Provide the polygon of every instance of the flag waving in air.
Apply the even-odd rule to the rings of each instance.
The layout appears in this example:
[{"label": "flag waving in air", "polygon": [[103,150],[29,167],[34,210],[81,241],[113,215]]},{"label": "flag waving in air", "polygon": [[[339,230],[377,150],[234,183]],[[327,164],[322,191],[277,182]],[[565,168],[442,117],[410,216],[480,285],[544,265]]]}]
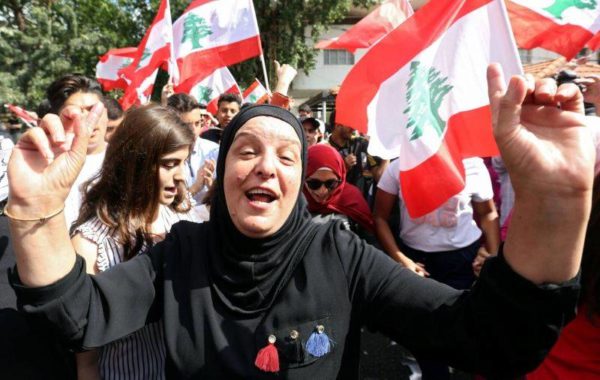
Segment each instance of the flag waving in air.
[{"label": "flag waving in air", "polygon": [[[550,50],[562,55],[568,60],[572,59],[600,30],[600,2],[596,0],[514,0],[506,1],[514,33],[518,46],[525,49],[540,47]],[[599,47],[594,42],[592,48]]]},{"label": "flag waving in air", "polygon": [[191,84],[190,90],[183,91],[196,98],[199,103],[207,105],[207,111],[215,115],[217,111],[217,102],[220,95],[226,93],[232,93],[241,96],[242,93],[236,81],[230,71],[225,66],[216,70],[208,76],[195,84]]},{"label": "flag waving in air", "polygon": [[244,91],[243,96],[243,102],[248,103],[261,104],[267,102],[269,95],[267,90],[258,79],[254,79],[256,80]]},{"label": "flag waving in air", "polygon": [[[226,67],[260,55],[262,51],[258,26],[252,0],[195,0],[188,7],[179,19],[174,23],[173,28],[176,60],[181,77],[179,81],[173,81],[177,85],[185,85],[187,81],[196,82],[206,77],[219,67]],[[185,92],[176,87],[177,92]]]},{"label": "flag waving in air", "polygon": [[137,49],[132,63],[118,73],[129,84],[121,101],[124,110],[135,104],[143,103],[148,100],[141,95],[151,93],[158,68],[162,66],[168,70],[169,74],[175,83],[179,77],[173,54],[173,36],[172,25],[169,2],[168,0],[161,0],[159,8],[156,16]]},{"label": "flag waving in air", "polygon": [[411,16],[414,12],[408,0],[385,0],[382,4],[340,36],[334,39],[321,41],[314,46],[318,49],[344,49],[354,53],[357,48],[368,48],[389,32],[394,29],[407,18]]},{"label": "flag waving in air", "polygon": [[96,67],[96,77],[98,81],[106,92],[117,88],[125,89],[127,86],[127,82],[119,76],[119,71],[130,65],[133,61],[137,51],[137,48],[133,47],[125,47],[127,48],[111,49],[101,57]]},{"label": "flag waving in air", "polygon": [[336,101],[336,123],[352,127],[370,136],[369,153],[388,159],[399,157],[403,197],[411,217],[420,217],[434,210],[463,189],[465,176],[462,158],[476,156],[490,156],[498,153],[492,134],[490,106],[487,93],[486,70],[489,63],[500,62],[507,76],[521,72],[521,67],[502,0],[456,0],[452,1],[432,1],[377,43],[353,68],[343,82]]},{"label": "flag waving in air", "polygon": [[6,107],[25,124],[30,127],[35,127],[37,124],[37,120],[38,119],[33,116],[29,112],[18,106],[13,105],[11,104],[7,104]]}]

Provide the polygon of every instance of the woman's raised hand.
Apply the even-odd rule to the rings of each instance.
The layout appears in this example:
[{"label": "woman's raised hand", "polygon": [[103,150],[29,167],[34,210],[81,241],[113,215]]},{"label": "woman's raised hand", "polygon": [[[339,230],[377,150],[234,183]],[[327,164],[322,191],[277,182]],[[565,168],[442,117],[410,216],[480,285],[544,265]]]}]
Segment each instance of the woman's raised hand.
[{"label": "woman's raised hand", "polygon": [[537,80],[516,76],[512,78],[506,91],[500,66],[493,64],[488,67],[488,85],[494,123],[494,134],[515,190],[515,206],[504,250],[507,261],[520,274],[537,283],[566,281],[574,276],[579,268],[586,226],[590,211],[595,151],[591,131],[586,125],[582,94],[574,84],[565,84],[558,87],[553,79]]},{"label": "woman's raised hand", "polygon": [[554,195],[562,197],[580,196],[589,192],[592,188],[595,151],[584,114],[583,96],[575,84],[565,84],[558,87],[553,79],[545,79],[534,82],[532,78],[512,77],[506,92],[500,66],[491,64],[488,70],[488,82],[492,107],[498,111],[494,129],[494,134],[505,163],[509,170],[513,186],[519,194]]},{"label": "woman's raised hand", "polygon": [[45,215],[62,207],[67,196],[85,161],[88,141],[92,130],[105,111],[102,103],[98,102],[85,117],[80,108],[75,106],[70,106],[61,111],[61,115],[49,114],[44,117],[39,127],[32,128],[21,137],[14,149],[8,166],[9,188],[9,196],[8,207],[11,214],[18,218],[28,219]]}]

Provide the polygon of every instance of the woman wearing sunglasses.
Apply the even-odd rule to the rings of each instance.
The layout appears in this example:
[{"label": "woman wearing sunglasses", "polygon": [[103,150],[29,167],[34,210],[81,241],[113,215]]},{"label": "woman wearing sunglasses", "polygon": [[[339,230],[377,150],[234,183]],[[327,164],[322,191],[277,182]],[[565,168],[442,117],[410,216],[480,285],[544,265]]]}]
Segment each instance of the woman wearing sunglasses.
[{"label": "woman wearing sunglasses", "polygon": [[346,169],[343,159],[337,150],[327,144],[317,144],[308,148],[308,159],[307,174],[303,191],[308,203],[308,208],[311,214],[321,216],[328,215],[324,218],[317,217],[316,221],[342,218],[346,219],[351,230],[364,237],[374,233],[374,224],[369,207],[358,188],[346,182]]}]

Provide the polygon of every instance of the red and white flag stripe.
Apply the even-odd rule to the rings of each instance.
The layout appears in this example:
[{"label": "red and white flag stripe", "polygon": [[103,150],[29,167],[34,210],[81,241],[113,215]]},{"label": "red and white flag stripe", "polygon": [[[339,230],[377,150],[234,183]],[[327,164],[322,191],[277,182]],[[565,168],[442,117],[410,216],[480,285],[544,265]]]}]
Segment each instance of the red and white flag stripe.
[{"label": "red and white flag stripe", "polygon": [[[180,74],[179,86],[190,88],[189,82],[195,83],[208,76],[217,68],[229,66],[260,55],[262,50],[258,25],[252,0],[196,0],[191,3],[183,14],[173,25],[175,55]],[[183,92],[176,86],[175,90]]]},{"label": "red and white flag stripe", "polygon": [[111,49],[101,57],[96,67],[96,78],[106,92],[117,88],[124,89],[127,87],[127,82],[119,76],[119,71],[130,65],[133,61],[137,51],[137,47],[125,47],[127,48]]},{"label": "red and white flag stripe", "polygon": [[217,111],[217,103],[219,96],[225,93],[231,93],[239,95],[241,97],[242,93],[235,79],[231,73],[225,66],[216,70],[207,77],[192,85],[190,89],[185,92],[196,98],[199,103],[207,105],[207,110],[215,115]]},{"label": "red and white flag stripe", "polygon": [[422,216],[434,210],[463,189],[465,176],[462,158],[476,156],[490,156],[498,153],[492,134],[491,115],[487,93],[486,70],[489,63],[500,61],[507,77],[522,71],[502,1],[498,0],[431,1],[374,46],[354,67],[343,82],[337,98],[337,123],[350,126],[370,136],[369,153],[385,158],[399,158],[402,184],[403,197],[412,218]]},{"label": "red and white flag stripe", "polygon": [[[543,0],[507,0],[506,2],[515,36],[518,46],[525,49],[542,48],[555,52],[562,55],[569,60],[575,57],[579,52],[600,30],[600,4],[597,0],[575,1]],[[597,41],[591,43],[591,47],[595,49],[599,46]]]},{"label": "red and white flag stripe", "polygon": [[120,76],[129,84],[121,101],[124,110],[135,104],[142,104],[146,101],[145,98],[140,98],[139,95],[150,92],[148,84],[150,81],[154,82],[157,70],[160,67],[166,68],[173,81],[177,81],[179,77],[177,67],[174,61],[173,50],[173,34],[169,0],[161,0],[157,14],[137,49],[137,51],[133,61],[130,65],[119,72]]},{"label": "red and white flag stripe", "polygon": [[340,36],[332,39],[321,41],[314,46],[318,49],[344,49],[354,53],[357,49],[370,47],[389,32],[394,29],[406,19],[411,16],[414,12],[408,0],[385,0],[382,4],[353,26]]},{"label": "red and white flag stripe", "polygon": [[268,101],[269,95],[267,90],[258,79],[254,79],[256,80],[244,91],[243,96],[243,102],[246,103],[262,104]]},{"label": "red and white flag stripe", "polygon": [[35,117],[31,115],[33,114],[29,112],[18,106],[12,105],[13,104],[8,104],[6,105],[10,112],[11,112],[23,122],[27,125],[31,127],[33,127],[37,125],[37,120],[39,120]]}]

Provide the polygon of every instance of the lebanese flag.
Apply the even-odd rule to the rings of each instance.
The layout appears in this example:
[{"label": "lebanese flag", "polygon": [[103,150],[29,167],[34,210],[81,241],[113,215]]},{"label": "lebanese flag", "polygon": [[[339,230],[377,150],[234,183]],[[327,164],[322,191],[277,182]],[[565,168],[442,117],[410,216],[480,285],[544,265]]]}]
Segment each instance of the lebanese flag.
[{"label": "lebanese flag", "polygon": [[600,33],[597,33],[593,38],[586,43],[586,47],[590,48],[593,51],[597,51],[600,47]]},{"label": "lebanese flag", "polygon": [[199,103],[207,105],[207,111],[213,114],[216,114],[218,107],[217,103],[220,95],[226,93],[231,93],[239,95],[241,97],[242,93],[236,81],[230,71],[225,67],[216,69],[212,74],[191,86],[189,90],[184,92],[194,97]]},{"label": "lebanese flag", "polygon": [[[173,81],[177,85],[183,85],[187,82],[197,83],[200,79],[207,78],[216,68],[229,66],[260,55],[262,50],[258,25],[252,0],[196,0],[191,3],[183,14],[173,25],[175,55],[180,74],[179,82]],[[183,92],[176,86],[175,91]]]},{"label": "lebanese flag", "polygon": [[119,71],[130,65],[133,61],[137,51],[137,47],[125,47],[127,48],[111,49],[101,57],[96,67],[96,78],[106,92],[117,88],[124,89],[127,87],[127,82],[119,76]]},{"label": "lebanese flag", "polygon": [[525,49],[532,49],[538,47],[552,51],[564,56],[568,60],[574,58],[579,52],[600,30],[600,8],[597,0],[514,0],[506,2],[514,33],[518,46]]},{"label": "lebanese flag", "polygon": [[269,95],[266,89],[258,79],[254,79],[256,80],[243,92],[243,102],[246,103],[261,104],[267,102]]},{"label": "lebanese flag", "polygon": [[315,49],[344,49],[352,53],[361,48],[368,48],[411,16],[414,12],[408,0],[385,0],[382,4],[339,37],[332,39],[321,41],[315,45]]},{"label": "lebanese flag", "polygon": [[497,155],[498,151],[492,133],[491,114],[487,92],[486,70],[490,62],[500,62],[507,77],[521,72],[521,66],[502,0],[456,0],[452,1],[431,1],[370,49],[353,68],[343,82],[336,100],[337,122],[370,135],[369,153],[386,159],[399,158],[401,171],[402,194],[409,213],[414,218],[422,216],[436,209],[465,187],[465,176],[462,159],[468,157]]},{"label": "lebanese flag", "polygon": [[137,49],[132,63],[125,68],[119,71],[119,75],[129,84],[121,101],[123,108],[126,109],[135,104],[144,104],[144,100],[137,95],[148,92],[148,84],[151,79],[153,85],[158,67],[162,67],[166,69],[174,82],[178,80],[179,74],[174,60],[173,47],[173,34],[170,10],[168,0],[162,0],[156,16]]},{"label": "lebanese flag", "polygon": [[11,104],[7,104],[6,106],[9,110],[11,112],[29,127],[35,127],[37,124],[38,119],[35,117],[31,115],[33,114],[29,112],[18,106],[13,105]]}]

